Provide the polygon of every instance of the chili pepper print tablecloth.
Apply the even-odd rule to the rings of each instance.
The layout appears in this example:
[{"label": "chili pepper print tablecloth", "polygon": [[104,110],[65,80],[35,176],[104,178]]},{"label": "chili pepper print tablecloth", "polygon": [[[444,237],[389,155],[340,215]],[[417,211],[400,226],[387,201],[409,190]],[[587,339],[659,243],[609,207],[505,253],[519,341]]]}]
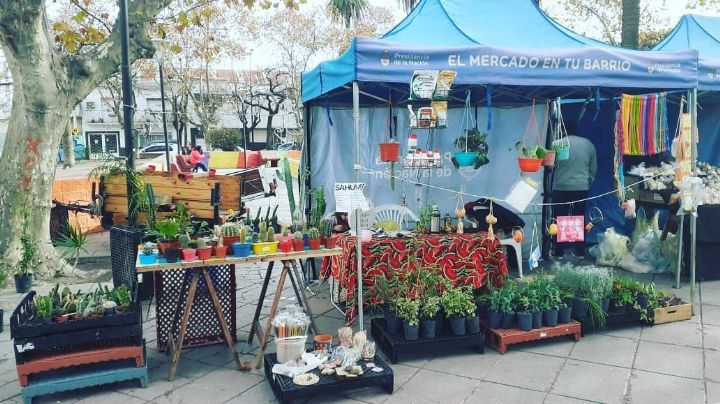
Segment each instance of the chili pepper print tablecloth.
[{"label": "chili pepper print tablecloth", "polygon": [[[365,297],[372,303],[381,303],[371,295],[370,289],[376,276],[389,274],[391,269],[405,269],[409,262],[410,255],[414,254],[424,267],[434,266],[457,285],[464,284],[479,288],[485,284],[488,273],[492,275],[493,283],[498,285],[501,275],[507,275],[507,263],[500,241],[487,239],[485,233],[455,234],[421,235],[415,239],[405,238],[377,238],[362,244],[363,258],[363,284]],[[356,240],[354,236],[342,235],[337,243],[343,250],[343,254],[331,258],[323,267],[322,276],[326,279],[330,274],[337,280],[345,296],[347,323],[352,322],[356,314],[357,269]]]}]

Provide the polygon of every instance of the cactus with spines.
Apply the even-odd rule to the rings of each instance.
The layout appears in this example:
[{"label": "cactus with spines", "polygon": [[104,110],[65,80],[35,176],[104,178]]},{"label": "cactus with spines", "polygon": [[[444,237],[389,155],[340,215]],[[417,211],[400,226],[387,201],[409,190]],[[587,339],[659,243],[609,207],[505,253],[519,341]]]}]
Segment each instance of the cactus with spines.
[{"label": "cactus with spines", "polygon": [[320,227],[319,229],[322,237],[331,237],[332,223],[330,220],[324,219],[320,222]]},{"label": "cactus with spines", "polygon": [[245,226],[240,227],[240,228],[238,236],[239,236],[241,242],[244,242],[248,234],[247,229]]},{"label": "cactus with spines", "polygon": [[206,249],[207,247],[207,245],[204,239],[202,238],[198,238],[196,241],[198,250],[199,249]]},{"label": "cactus with spines", "polygon": [[235,223],[229,222],[224,224],[220,227],[221,236],[225,237],[235,237],[240,235],[240,226]]},{"label": "cactus with spines", "polygon": [[296,231],[294,234],[294,240],[301,241],[303,240],[303,233],[300,231]]},{"label": "cactus with spines", "polygon": [[281,235],[282,233],[282,237],[287,238],[289,234],[289,230],[287,226],[285,225],[283,225],[281,231],[282,229]]},{"label": "cactus with spines", "polygon": [[267,222],[263,221],[259,222],[258,231],[261,235],[264,235],[267,231],[268,225],[267,227]]},{"label": "cactus with spines", "polygon": [[260,236],[259,233],[253,233],[252,236],[252,241],[253,243],[257,243],[261,242]]},{"label": "cactus with spines", "polygon": [[273,227],[269,227],[266,232],[266,236],[267,242],[271,242],[275,241],[275,232]]},{"label": "cactus with spines", "polygon": [[311,228],[309,231],[309,235],[310,239],[315,240],[320,239],[321,236],[320,233],[319,229],[315,228]]},{"label": "cactus with spines", "polygon": [[178,240],[181,248],[185,249],[189,247],[190,239],[190,238],[187,234],[183,234],[179,236]]}]

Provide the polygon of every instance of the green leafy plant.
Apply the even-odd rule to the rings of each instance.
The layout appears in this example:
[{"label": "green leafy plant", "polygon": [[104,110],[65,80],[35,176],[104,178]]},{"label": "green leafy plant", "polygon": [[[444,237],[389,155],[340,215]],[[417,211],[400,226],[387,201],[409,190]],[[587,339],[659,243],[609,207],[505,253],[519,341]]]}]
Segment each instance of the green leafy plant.
[{"label": "green leafy plant", "polygon": [[555,276],[554,281],[559,287],[574,294],[577,298],[592,298],[597,300],[609,297],[611,293],[613,285],[614,274],[612,270],[607,268],[591,266],[580,267],[576,267],[570,264],[558,265],[554,267]]},{"label": "green leafy plant", "polygon": [[587,309],[590,319],[593,324],[595,328],[605,328],[606,324],[606,317],[605,313],[600,305],[597,300],[590,298],[584,298],[583,301],[587,307]]},{"label": "green leafy plant", "polygon": [[313,203],[312,209],[310,213],[310,226],[320,228],[320,223],[324,215],[326,210],[327,204],[325,197],[324,188],[313,188],[309,193]]},{"label": "green leafy plant", "polygon": [[[138,213],[142,212],[154,214],[154,201],[151,202],[146,183],[144,182],[142,173],[134,170],[129,170],[124,156],[119,158],[112,155],[103,155],[99,160],[99,164],[89,172],[88,178],[100,178],[104,176],[125,176],[127,183],[133,188],[133,196],[131,200],[129,216],[133,222],[137,219]],[[148,228],[152,228],[152,223],[148,223]]]},{"label": "green leafy plant", "polygon": [[448,318],[462,318],[475,316],[476,308],[471,292],[462,288],[452,288],[444,292],[441,297],[441,305],[445,313]]},{"label": "green leafy plant", "polygon": [[161,237],[163,241],[168,242],[174,241],[177,237],[179,233],[180,229],[179,223],[174,217],[168,217],[157,220],[155,226],[155,232]]},{"label": "green leafy plant", "polygon": [[123,284],[114,289],[111,297],[113,301],[117,304],[117,311],[124,312],[132,302],[132,295],[127,286]]},{"label": "green leafy plant", "polygon": [[429,295],[424,295],[421,300],[420,312],[421,318],[426,319],[434,319],[441,308],[441,302],[439,296]]},{"label": "green leafy plant", "polygon": [[[542,159],[546,156],[547,150],[539,145],[534,147],[529,147],[525,145],[523,141],[519,141],[514,144],[514,149],[518,154],[521,157],[525,158]],[[512,147],[510,150],[513,151]]]},{"label": "green leafy plant", "polygon": [[224,151],[236,151],[242,140],[242,133],[240,129],[232,128],[214,128],[212,129],[208,129],[205,134],[205,140],[212,148],[216,149],[218,148]]},{"label": "green leafy plant", "polygon": [[51,316],[53,309],[53,302],[51,296],[43,296],[41,297],[35,296],[33,300],[35,308],[35,311],[39,319],[47,319]]},{"label": "green leafy plant", "polygon": [[54,247],[59,247],[63,249],[61,256],[64,259],[74,259],[71,272],[72,274],[77,267],[78,261],[82,252],[88,253],[85,247],[87,243],[87,238],[86,234],[82,232],[82,230],[71,225],[68,225],[68,234],[63,236],[58,240],[54,242]]},{"label": "green leafy plant", "polygon": [[404,298],[399,298],[396,302],[396,310],[398,317],[405,321],[412,326],[417,326],[419,322],[420,301],[411,299],[406,297],[402,297]]}]

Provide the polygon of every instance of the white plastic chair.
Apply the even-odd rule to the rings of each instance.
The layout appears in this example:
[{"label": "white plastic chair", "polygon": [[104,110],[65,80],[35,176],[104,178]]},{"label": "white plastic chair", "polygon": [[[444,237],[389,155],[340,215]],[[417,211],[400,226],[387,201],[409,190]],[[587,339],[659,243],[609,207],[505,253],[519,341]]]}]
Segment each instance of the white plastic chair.
[{"label": "white plastic chair", "polygon": [[374,215],[373,224],[376,224],[380,222],[390,220],[398,224],[399,229],[404,230],[408,221],[417,222],[418,220],[417,215],[408,208],[400,205],[389,204],[379,206],[374,209]]},{"label": "white plastic chair", "polygon": [[[371,229],[373,219],[375,215],[374,208],[366,211],[361,211],[360,220],[360,230],[367,230]],[[349,213],[348,219],[348,223],[351,230],[355,235],[360,234],[356,230],[356,226],[355,211]]]}]

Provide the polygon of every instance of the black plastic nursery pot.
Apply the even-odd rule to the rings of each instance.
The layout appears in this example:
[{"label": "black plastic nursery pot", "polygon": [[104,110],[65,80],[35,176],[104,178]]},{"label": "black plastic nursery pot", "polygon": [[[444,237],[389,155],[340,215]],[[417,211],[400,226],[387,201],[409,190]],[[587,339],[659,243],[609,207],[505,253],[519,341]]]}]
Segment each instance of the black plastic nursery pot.
[{"label": "black plastic nursery pot", "polygon": [[573,298],[572,305],[572,312],[575,318],[583,318],[587,317],[587,306],[586,304],[582,299],[578,298]]},{"label": "black plastic nursery pot", "polygon": [[500,326],[503,315],[501,312],[498,312],[490,310],[488,312],[488,319],[487,326],[492,329],[496,329]]},{"label": "black plastic nursery pot", "polygon": [[558,316],[558,322],[562,324],[568,323],[571,320],[572,308],[571,306],[565,306],[567,307],[562,307],[559,309]]},{"label": "black plastic nursery pot", "polygon": [[625,304],[620,304],[617,299],[610,299],[610,304],[609,306],[610,312],[615,313],[625,313],[626,309]]},{"label": "black plastic nursery pot", "polygon": [[481,321],[482,320],[487,320],[488,316],[489,307],[490,307],[489,303],[481,303],[477,304],[477,313]]},{"label": "black plastic nursery pot", "polygon": [[518,326],[521,330],[526,331],[530,331],[532,328],[532,321],[533,317],[532,313],[528,312],[519,312],[517,313],[518,321]]},{"label": "black plastic nursery pot", "polygon": [[421,327],[421,334],[422,338],[428,338],[430,339],[435,338],[436,332],[436,319],[430,320],[422,320],[420,325]]},{"label": "black plastic nursery pot", "polygon": [[436,317],[436,332],[437,334],[441,334],[445,329],[446,325],[446,317],[443,311],[439,311]]},{"label": "black plastic nursery pot", "polygon": [[466,325],[465,318],[460,317],[458,318],[450,318],[449,321],[453,335],[457,335],[458,336],[462,335],[466,335]]},{"label": "black plastic nursery pot", "polygon": [[649,299],[647,295],[641,294],[637,296],[637,301],[640,307],[644,309],[646,309],[647,308],[649,303]]},{"label": "black plastic nursery pot", "polygon": [[466,330],[467,334],[471,334],[472,335],[480,333],[480,318],[476,316],[477,317],[472,317],[466,318]]},{"label": "black plastic nursery pot", "polygon": [[170,248],[166,250],[164,254],[165,258],[168,263],[176,263],[181,253],[181,249],[172,248]]},{"label": "black plastic nursery pot", "polygon": [[515,313],[503,313],[500,328],[504,329],[508,329],[512,327],[513,322],[515,318]]},{"label": "black plastic nursery pot", "polygon": [[30,291],[32,287],[32,274],[28,274],[24,275],[14,275],[15,288],[17,293],[26,293]]},{"label": "black plastic nursery pot", "polygon": [[610,299],[608,298],[604,298],[600,300],[600,305],[603,312],[607,313],[609,309],[610,301]]},{"label": "black plastic nursery pot", "polygon": [[412,341],[417,340],[419,335],[419,325],[411,325],[406,321],[402,321],[405,340]]},{"label": "black plastic nursery pot", "polygon": [[538,311],[532,312],[533,321],[532,327],[533,329],[537,329],[542,328],[543,324],[543,312],[539,310]]},{"label": "black plastic nursery pot", "polygon": [[555,327],[558,323],[558,317],[559,313],[557,309],[551,309],[543,312],[543,321],[545,325],[546,326],[551,327]]},{"label": "black plastic nursery pot", "polygon": [[384,307],[386,324],[388,331],[392,334],[396,335],[400,332],[401,326],[401,321],[397,318],[397,314],[392,306],[387,303]]}]

